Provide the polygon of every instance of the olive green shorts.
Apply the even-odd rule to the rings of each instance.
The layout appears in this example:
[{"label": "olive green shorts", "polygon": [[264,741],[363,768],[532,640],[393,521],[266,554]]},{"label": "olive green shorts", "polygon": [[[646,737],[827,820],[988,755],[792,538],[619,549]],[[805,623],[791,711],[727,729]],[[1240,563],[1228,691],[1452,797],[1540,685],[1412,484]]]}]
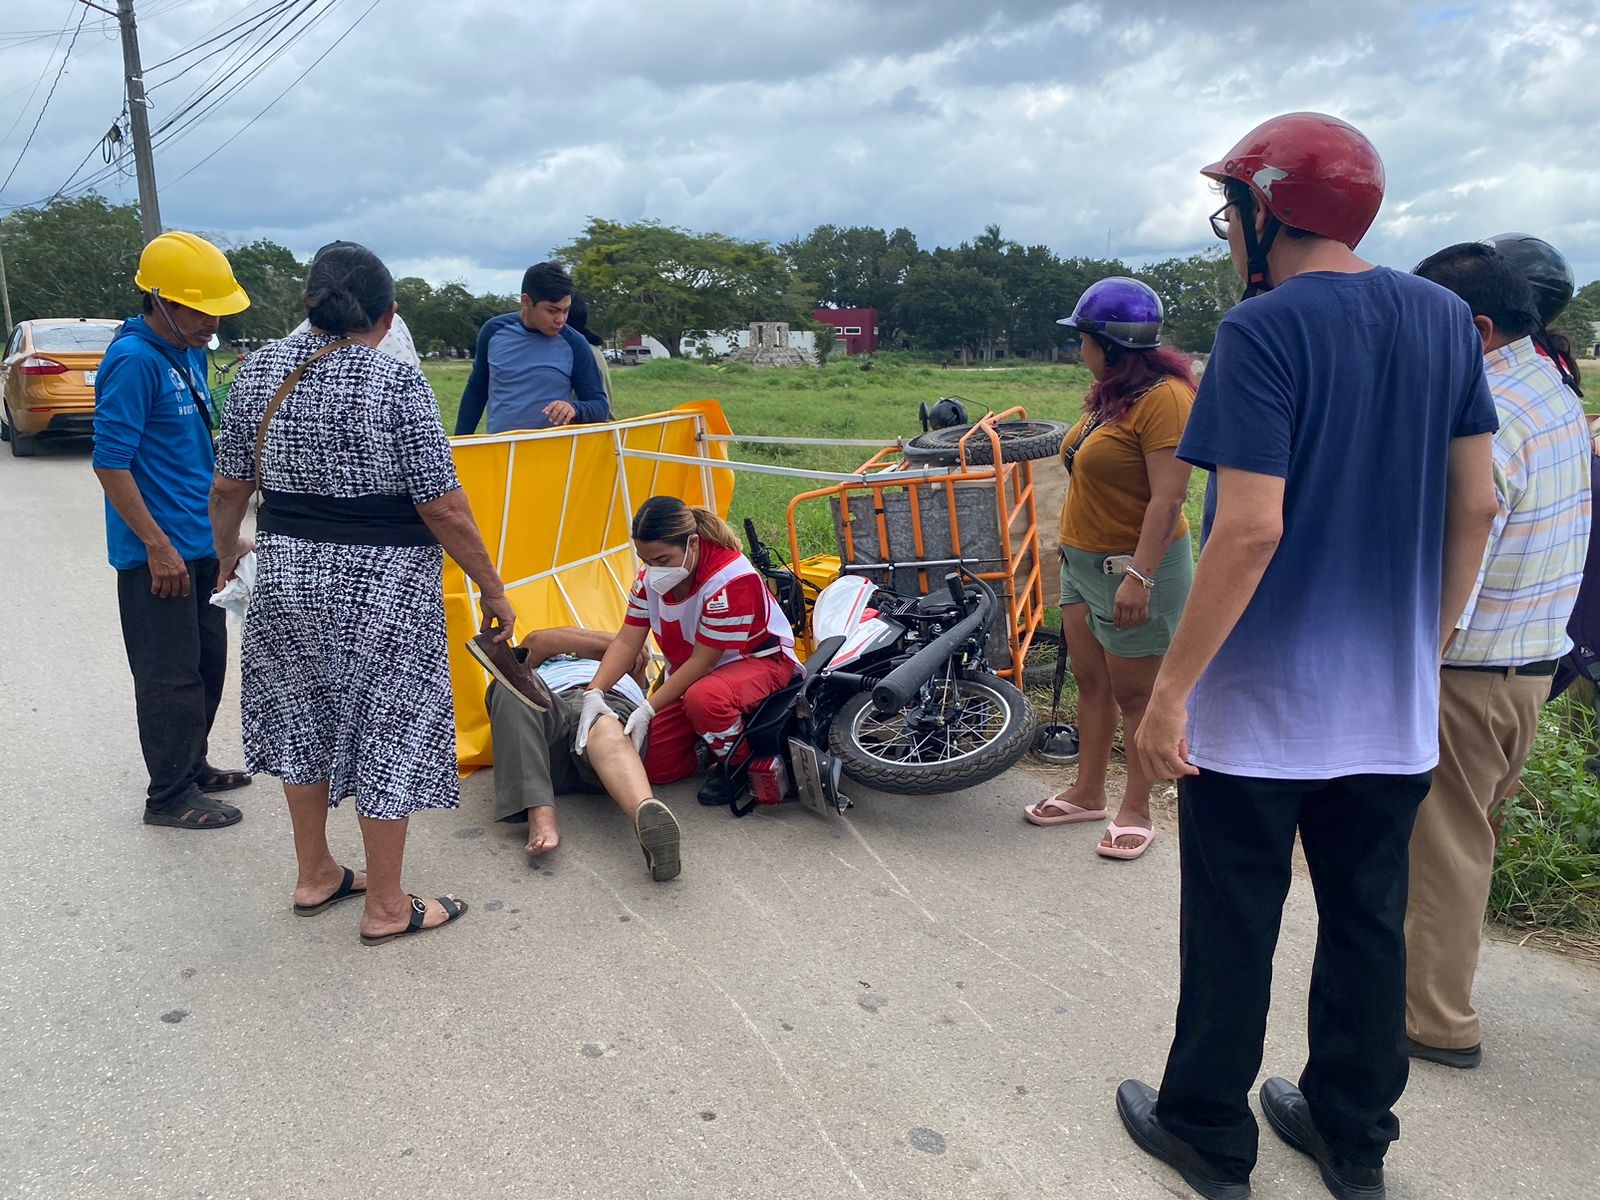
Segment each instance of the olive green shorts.
[{"label": "olive green shorts", "polygon": [[1061,546],[1060,602],[1063,608],[1077,604],[1087,604],[1089,628],[1107,653],[1122,658],[1139,658],[1166,654],[1185,604],[1194,573],[1191,540],[1186,536],[1175,541],[1160,562],[1154,575],[1155,586],[1150,595],[1149,618],[1142,626],[1119,631],[1113,624],[1115,596],[1125,576],[1104,574],[1103,564],[1108,555],[1084,551],[1068,546]]}]

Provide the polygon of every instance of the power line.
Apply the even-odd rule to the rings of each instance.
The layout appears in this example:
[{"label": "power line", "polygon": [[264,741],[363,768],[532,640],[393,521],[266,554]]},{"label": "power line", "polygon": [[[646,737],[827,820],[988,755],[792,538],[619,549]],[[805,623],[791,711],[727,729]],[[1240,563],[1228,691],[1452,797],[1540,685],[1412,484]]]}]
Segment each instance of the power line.
[{"label": "power line", "polygon": [[[92,146],[68,176],[67,181],[36,205],[26,206],[33,207],[49,203],[58,197],[76,176],[97,150],[101,151],[105,161],[109,163],[113,140],[109,133]],[[121,132],[119,126],[113,123],[112,130],[117,133],[117,141],[121,141]]]},{"label": "power line", "polygon": [[[183,139],[322,22],[343,0],[322,0],[324,8],[310,16],[318,0],[284,0],[272,10],[234,25],[252,25],[222,51],[249,40],[253,34],[282,17],[276,27],[261,34],[241,53],[215,70],[170,118],[154,131],[153,148],[164,148]],[[2,206],[8,208],[31,207],[61,198],[85,194],[117,175],[122,168],[111,154],[120,131],[115,123],[109,133],[92,147],[65,183],[49,196],[32,204]],[[284,89],[234,133],[171,182],[177,182],[197,170],[268,113],[364,21],[382,0],[373,0],[364,11]],[[79,181],[75,178],[97,149],[105,150],[107,165]],[[230,74],[254,62],[243,78],[231,79]],[[285,16],[284,10],[297,3],[299,7]],[[218,95],[212,96],[224,84],[228,85]]]},{"label": "power line", "polygon": [[[177,111],[156,129],[157,135],[174,128],[184,117],[206,105],[204,109],[198,112],[195,119],[205,116],[249,83],[256,75],[309,30],[314,21],[298,29],[241,78],[233,79],[232,74],[243,67],[306,16],[319,0],[297,0],[302,7],[287,16],[281,25],[265,34],[239,58],[218,67],[201,87],[180,105]],[[219,89],[225,89],[220,97],[206,104],[206,100]],[[330,7],[339,0],[325,0]],[[327,14],[326,7],[316,20]]]},{"label": "power line", "polygon": [[372,0],[368,7],[360,13],[352,24],[267,105],[243,126],[218,146],[170,182],[174,184],[186,178],[230,144],[267,113],[295,87],[341,43],[346,39],[379,4],[382,0]]},{"label": "power line", "polygon": [[0,183],[0,193],[2,193],[16,173],[40,126],[69,60],[73,49],[85,22],[89,10],[85,7],[80,14],[78,22],[38,116],[10,171]]},{"label": "power line", "polygon": [[[56,49],[72,22],[70,8],[68,19],[56,33],[44,35],[32,40],[42,40],[46,37],[53,37],[57,46],[52,47],[27,99],[19,108],[17,115],[4,134],[0,136],[0,145],[7,141],[22,119],[47,74]],[[82,15],[87,13],[87,8],[80,11],[80,27],[82,22]]]},{"label": "power line", "polygon": [[296,0],[278,0],[275,4],[264,13],[258,13],[211,37],[199,42],[160,62],[144,68],[147,77],[152,73],[193,54],[204,47],[243,30],[239,38],[200,57],[173,76],[150,85],[147,89],[147,94],[175,81],[206,60],[231,49],[252,32],[278,15]]},{"label": "power line", "polygon": [[[238,57],[220,65],[178,111],[156,130],[153,147],[158,148],[180,139],[204,118],[241,90],[257,75],[315,25],[340,0],[327,0],[328,7],[294,33],[241,79],[231,80],[229,75],[251,61],[302,18],[319,0],[289,0],[302,5],[276,28],[263,34]],[[71,180],[49,198],[85,194],[120,173],[120,164],[111,164],[73,185]],[[199,111],[195,111],[208,96],[226,83],[232,85]],[[186,122],[182,119],[192,112],[193,116]]]},{"label": "power line", "polygon": [[101,151],[104,163],[112,164],[116,146],[125,139],[120,126],[121,118],[127,114],[124,107],[123,114],[116,119],[106,134],[89,149],[79,163],[68,176],[66,181],[49,195],[36,200],[15,204],[0,204],[0,210],[15,211],[19,209],[41,207],[62,196],[73,183],[78,173],[97,150]]},{"label": "power line", "polygon": [[0,34],[0,50],[20,48],[48,40],[58,40],[66,33],[66,25],[59,30],[23,33]]}]

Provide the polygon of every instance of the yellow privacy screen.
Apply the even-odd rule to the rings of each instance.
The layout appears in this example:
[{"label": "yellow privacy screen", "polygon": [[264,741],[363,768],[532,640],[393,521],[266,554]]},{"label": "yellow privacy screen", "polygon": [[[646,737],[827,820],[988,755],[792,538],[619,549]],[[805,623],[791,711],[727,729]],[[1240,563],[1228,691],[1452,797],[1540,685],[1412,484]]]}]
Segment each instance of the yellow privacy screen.
[{"label": "yellow privacy screen", "polygon": [[[718,402],[705,399],[669,411],[619,422],[451,440],[456,468],[480,530],[517,613],[517,639],[535,629],[564,624],[613,631],[621,625],[636,566],[628,531],[633,513],[650,495],[671,495],[727,516],[733,488],[733,472],[712,465],[726,459],[725,443],[700,440],[702,434],[727,435],[730,431]],[[476,589],[453,560],[447,558],[443,580],[459,763],[464,771],[492,764],[492,746],[484,698],[488,677],[463,647],[478,632],[481,618]],[[700,459],[702,463],[663,461],[657,454]]]}]

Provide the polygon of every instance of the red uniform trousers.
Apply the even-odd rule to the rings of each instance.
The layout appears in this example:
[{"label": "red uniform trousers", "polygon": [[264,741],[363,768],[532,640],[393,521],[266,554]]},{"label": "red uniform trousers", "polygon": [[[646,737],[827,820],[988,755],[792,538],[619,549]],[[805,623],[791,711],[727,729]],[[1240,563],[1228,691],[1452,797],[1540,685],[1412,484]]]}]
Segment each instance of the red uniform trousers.
[{"label": "red uniform trousers", "polygon": [[[746,658],[720,666],[691,685],[680,699],[666,706],[650,722],[644,764],[651,784],[671,783],[697,774],[701,768],[697,745],[703,743],[715,760],[724,759],[744,729],[744,720],[770,696],[790,683],[799,669],[791,658],[781,654],[757,658]],[[734,765],[748,755],[748,747],[742,748]]]}]

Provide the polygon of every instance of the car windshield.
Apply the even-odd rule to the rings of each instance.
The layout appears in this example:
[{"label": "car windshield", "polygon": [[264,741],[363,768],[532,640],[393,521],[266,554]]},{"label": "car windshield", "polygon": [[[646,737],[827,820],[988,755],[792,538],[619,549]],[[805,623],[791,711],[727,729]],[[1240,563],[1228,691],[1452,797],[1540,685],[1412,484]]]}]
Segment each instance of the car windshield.
[{"label": "car windshield", "polygon": [[92,352],[106,350],[117,331],[117,326],[84,323],[76,324],[37,325],[32,328],[33,349],[42,352]]}]

